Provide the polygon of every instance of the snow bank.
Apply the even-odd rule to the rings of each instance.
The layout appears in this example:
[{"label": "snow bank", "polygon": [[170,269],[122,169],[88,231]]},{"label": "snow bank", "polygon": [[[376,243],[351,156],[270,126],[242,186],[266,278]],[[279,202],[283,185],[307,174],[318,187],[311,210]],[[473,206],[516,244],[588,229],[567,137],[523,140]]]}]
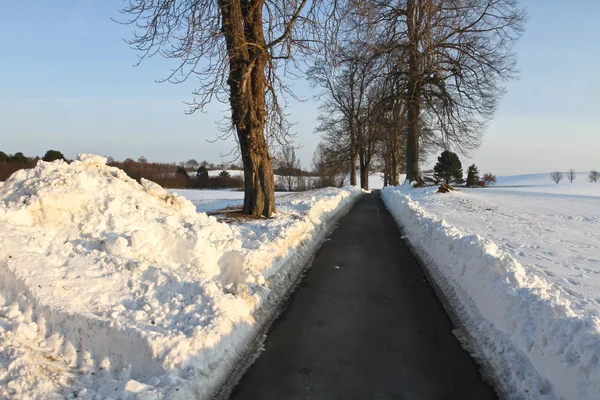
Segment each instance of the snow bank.
[{"label": "snow bank", "polygon": [[[537,274],[530,274],[514,257],[500,250],[496,244],[476,234],[469,235],[429,212],[419,201],[428,196],[439,196],[430,189],[386,188],[383,192],[384,201],[396,220],[403,228],[410,243],[423,259],[429,275],[443,293],[464,329],[463,343],[494,374],[497,387],[507,399],[596,399],[600,390],[600,313],[595,310],[584,310],[576,306],[559,290]],[[461,192],[443,196],[464,196]]]},{"label": "snow bank", "polygon": [[282,297],[289,291],[334,219],[349,209],[361,193],[357,188],[326,189],[288,197],[279,207],[276,218],[228,225],[195,210],[191,202],[149,181],[135,182],[119,169],[106,166],[106,159],[98,156],[83,155],[69,165],[59,160],[51,163],[39,162],[35,169],[17,171],[0,188],[0,391],[0,397],[29,398],[58,398],[62,397],[144,399],[167,398],[208,398],[224,380],[273,314]]}]

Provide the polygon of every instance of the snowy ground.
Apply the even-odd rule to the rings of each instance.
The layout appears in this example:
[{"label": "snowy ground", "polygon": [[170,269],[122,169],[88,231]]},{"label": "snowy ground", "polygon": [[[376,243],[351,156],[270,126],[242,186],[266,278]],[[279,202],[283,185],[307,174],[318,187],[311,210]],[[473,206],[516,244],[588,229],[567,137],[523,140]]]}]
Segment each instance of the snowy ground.
[{"label": "snowy ground", "polygon": [[474,352],[487,360],[500,377],[499,381],[510,398],[547,399],[597,399],[600,392],[600,223],[600,184],[589,183],[580,175],[573,184],[561,182],[558,186],[546,174],[499,178],[498,183],[506,187],[468,189],[444,195],[435,193],[435,189],[386,188],[383,197],[395,217],[404,228],[409,241],[429,264],[430,273],[446,295],[474,342]]},{"label": "snowy ground", "polygon": [[[170,193],[175,193],[191,201],[195,205],[197,213],[198,212],[212,213],[216,211],[231,207],[237,207],[241,208],[243,204],[244,192],[240,190],[206,190],[184,189],[166,189]],[[275,192],[275,197],[279,198],[290,194],[290,192]]]},{"label": "snowy ground", "polygon": [[[168,193],[176,193],[191,201],[195,205],[198,212],[212,213],[230,207],[241,207],[243,203],[244,192],[239,190],[205,190],[183,189],[168,189]],[[383,180],[382,173],[370,173],[369,182],[371,189],[379,189],[383,188]],[[291,192],[275,192],[276,198],[289,195]],[[242,171],[228,170],[233,175],[237,173],[243,175]],[[210,176],[217,175],[219,171],[209,171]]]},{"label": "snowy ground", "polygon": [[70,164],[40,162],[36,168],[15,173],[0,189],[0,398],[21,399],[37,398],[52,399],[72,398],[105,399],[207,398],[237,363],[238,359],[269,319],[336,218],[349,209],[362,192],[356,188],[326,189],[289,195],[278,200],[276,218],[225,225],[197,210],[189,200],[168,193],[148,180],[138,184],[118,169],[106,166],[103,157],[85,156]]}]

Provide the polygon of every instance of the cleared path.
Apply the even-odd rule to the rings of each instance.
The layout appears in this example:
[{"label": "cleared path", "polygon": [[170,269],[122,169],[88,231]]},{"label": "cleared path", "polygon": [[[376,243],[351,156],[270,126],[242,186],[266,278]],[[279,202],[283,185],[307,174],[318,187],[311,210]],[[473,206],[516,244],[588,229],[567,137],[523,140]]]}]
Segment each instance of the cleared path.
[{"label": "cleared path", "polygon": [[316,255],[312,266],[285,313],[275,324],[268,336],[264,352],[244,376],[230,398],[240,400],[251,399],[272,400],[289,399],[496,399],[495,394],[480,378],[476,365],[451,333],[452,324],[425,277],[420,267],[401,238],[393,219],[377,193],[367,195],[341,220],[339,225]]}]

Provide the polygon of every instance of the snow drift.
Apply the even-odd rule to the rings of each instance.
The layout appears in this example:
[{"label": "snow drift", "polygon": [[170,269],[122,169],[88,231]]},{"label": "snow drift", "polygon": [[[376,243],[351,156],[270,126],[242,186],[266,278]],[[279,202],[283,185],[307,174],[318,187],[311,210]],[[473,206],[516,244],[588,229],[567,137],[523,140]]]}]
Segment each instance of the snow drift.
[{"label": "snow drift", "polygon": [[336,217],[348,210],[361,193],[357,188],[325,189],[288,197],[280,204],[276,218],[228,225],[195,210],[191,202],[143,179],[141,186],[119,169],[106,166],[106,158],[84,154],[70,164],[59,161],[50,163],[40,162],[35,169],[17,171],[0,189],[0,289],[4,302],[0,301],[0,358],[0,396],[20,398],[78,395],[83,398],[208,398],[225,378],[281,299],[294,284],[304,265]]},{"label": "snow drift", "polygon": [[[478,235],[468,235],[428,212],[418,201],[419,196],[435,196],[432,189],[385,188],[383,192],[384,202],[406,234],[407,239],[423,260],[430,276],[446,297],[469,338],[462,343],[495,374],[497,388],[509,399],[596,399],[600,390],[600,313],[574,307],[562,293],[538,275],[529,274],[515,258],[499,249],[496,244]],[[462,196],[460,192],[444,196]]]}]

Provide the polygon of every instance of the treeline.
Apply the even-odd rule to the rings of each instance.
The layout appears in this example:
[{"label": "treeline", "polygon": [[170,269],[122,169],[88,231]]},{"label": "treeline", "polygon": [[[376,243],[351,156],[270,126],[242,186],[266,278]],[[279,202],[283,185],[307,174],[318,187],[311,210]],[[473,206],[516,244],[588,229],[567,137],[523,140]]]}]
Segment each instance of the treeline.
[{"label": "treeline", "polygon": [[[40,159],[40,157],[27,157],[22,152],[18,152],[12,155],[10,155],[0,150],[0,181],[4,181],[15,172],[21,169],[32,168],[35,166]],[[59,158],[54,158],[60,155],[60,158],[64,159],[63,155],[53,150],[49,150],[42,159],[45,161],[52,161]]]},{"label": "treeline", "polygon": [[[178,163],[169,163],[149,162],[147,158],[141,156],[137,161],[129,158],[123,161],[116,161],[112,157],[108,157],[107,165],[121,169],[130,177],[139,182],[142,178],[150,180],[166,188],[222,189],[227,188],[243,188],[243,179],[239,176],[230,176],[228,173],[213,177],[208,177],[208,170],[217,168],[238,170],[242,168],[234,164],[214,164],[204,161],[199,163],[194,160]],[[33,168],[40,159],[48,162],[61,159],[70,162],[60,151],[48,150],[43,157],[27,157],[21,151],[11,155],[0,151],[0,181],[5,181],[15,172],[21,169]],[[198,169],[206,170],[206,176],[198,177]]]}]

